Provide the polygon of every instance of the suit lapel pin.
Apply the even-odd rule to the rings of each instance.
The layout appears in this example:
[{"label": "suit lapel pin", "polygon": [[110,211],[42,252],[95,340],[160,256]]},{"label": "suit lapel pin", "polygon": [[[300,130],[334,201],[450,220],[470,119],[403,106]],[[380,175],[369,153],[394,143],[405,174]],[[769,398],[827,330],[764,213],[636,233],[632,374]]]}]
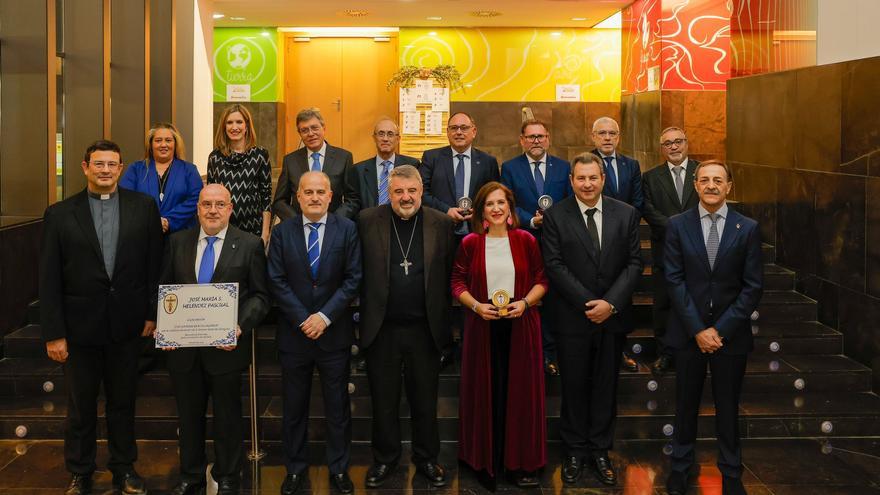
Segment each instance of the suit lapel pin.
[{"label": "suit lapel pin", "polygon": [[235,249],[236,248],[236,244],[234,242],[231,247],[233,248],[231,249]]},{"label": "suit lapel pin", "polygon": [[737,230],[738,229],[742,228],[741,227],[741,226],[738,222],[736,225]]}]

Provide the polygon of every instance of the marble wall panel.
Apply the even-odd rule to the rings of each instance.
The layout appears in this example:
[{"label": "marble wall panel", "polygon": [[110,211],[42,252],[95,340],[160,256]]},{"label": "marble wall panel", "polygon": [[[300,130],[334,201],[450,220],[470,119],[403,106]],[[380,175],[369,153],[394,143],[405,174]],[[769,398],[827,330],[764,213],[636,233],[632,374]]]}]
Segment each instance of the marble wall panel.
[{"label": "marble wall panel", "polygon": [[[854,161],[880,149],[880,99],[877,95],[877,82],[880,78],[880,56],[840,64],[842,67],[841,152],[843,164]],[[854,173],[867,173],[855,171]]]},{"label": "marble wall panel", "polygon": [[811,240],[818,245],[817,275],[855,291],[865,292],[865,250],[866,228],[865,224],[866,212],[866,178],[841,174],[810,174],[815,176],[815,229],[801,236],[805,244]]},{"label": "marble wall panel", "polygon": [[840,138],[841,122],[841,75],[843,66],[838,64],[806,68],[795,71],[797,84],[796,102],[796,152],[797,168],[829,172],[839,172],[841,160]]},{"label": "marble wall panel", "polygon": [[877,323],[880,319],[880,300],[860,292],[839,288],[839,324],[838,329],[844,336],[844,353],[849,356],[872,368],[874,373],[874,390],[880,389],[880,327]]},{"label": "marble wall panel", "polygon": [[38,293],[40,243],[42,236],[42,220],[0,229],[0,246],[4,246],[0,253],[0,272],[2,279],[0,286],[0,337],[19,328],[25,323],[28,304],[37,299]]},{"label": "marble wall panel", "polygon": [[761,229],[763,242],[775,245],[776,241],[777,217],[778,169],[730,162],[734,178],[734,185],[731,195],[731,199],[738,201],[743,205],[743,212],[758,221]]},{"label": "marble wall panel", "polygon": [[[726,156],[726,93],[722,91],[690,91],[684,92],[683,105],[684,109],[682,122],[689,139],[689,153],[696,158],[711,157],[724,160]],[[663,122],[661,127],[666,127],[667,123]],[[663,96],[665,105],[666,91]]]},{"label": "marble wall panel", "polygon": [[817,175],[807,172],[778,169],[777,189],[778,193],[776,250],[777,260],[780,264],[800,272],[816,274],[818,253],[815,228],[816,222],[815,218],[814,197]]},{"label": "marble wall panel", "polygon": [[590,132],[592,121],[587,121],[587,104],[574,104],[562,102],[540,104],[549,108],[551,115],[549,119],[552,143],[557,146],[582,146],[591,144]]},{"label": "marble wall panel", "polygon": [[836,284],[809,273],[801,272],[796,275],[795,289],[818,302],[817,314],[818,321],[832,328],[838,328],[839,300],[840,287]]},{"label": "marble wall panel", "polygon": [[727,121],[727,155],[729,160],[786,168],[795,167],[796,131],[796,70],[730,80],[728,84]]},{"label": "marble wall panel", "polygon": [[873,297],[880,297],[880,178],[866,178],[866,196],[867,200],[866,211],[865,262],[866,292]]}]

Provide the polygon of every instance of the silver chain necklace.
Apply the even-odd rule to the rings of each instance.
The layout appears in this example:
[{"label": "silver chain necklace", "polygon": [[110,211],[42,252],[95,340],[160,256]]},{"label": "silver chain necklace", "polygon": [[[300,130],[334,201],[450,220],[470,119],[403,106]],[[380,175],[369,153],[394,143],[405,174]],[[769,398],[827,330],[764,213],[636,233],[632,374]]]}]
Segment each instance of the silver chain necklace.
[{"label": "silver chain necklace", "polygon": [[408,259],[408,255],[410,251],[418,221],[418,217],[416,214],[415,218],[412,231],[406,251],[404,251],[399,235],[398,230],[396,226],[396,222],[392,219],[392,224],[395,234],[401,253],[403,256],[403,261],[398,265],[404,268],[405,276],[408,276],[408,271],[409,267],[413,265]]}]

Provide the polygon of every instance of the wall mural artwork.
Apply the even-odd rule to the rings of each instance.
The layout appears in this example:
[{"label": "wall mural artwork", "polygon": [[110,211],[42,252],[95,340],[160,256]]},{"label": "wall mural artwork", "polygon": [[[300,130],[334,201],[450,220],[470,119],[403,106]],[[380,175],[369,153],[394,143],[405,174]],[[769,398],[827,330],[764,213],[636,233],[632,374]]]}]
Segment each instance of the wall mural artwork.
[{"label": "wall mural artwork", "polygon": [[557,85],[580,85],[580,101],[597,102],[620,101],[620,31],[615,29],[444,28],[440,29],[414,28],[400,28],[400,66],[432,67],[447,64],[454,65],[461,73],[464,90],[451,93],[452,101],[557,101]]}]

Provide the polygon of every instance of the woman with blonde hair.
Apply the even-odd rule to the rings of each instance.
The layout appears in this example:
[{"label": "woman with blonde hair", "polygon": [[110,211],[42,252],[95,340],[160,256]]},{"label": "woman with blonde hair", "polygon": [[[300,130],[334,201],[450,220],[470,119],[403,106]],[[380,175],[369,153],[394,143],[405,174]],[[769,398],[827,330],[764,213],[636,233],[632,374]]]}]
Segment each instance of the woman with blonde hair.
[{"label": "woman with blonde hair", "polygon": [[195,225],[198,196],[203,186],[202,180],[196,166],[192,163],[185,161],[185,148],[182,137],[174,125],[169,123],[156,123],[147,133],[145,141],[145,158],[129,165],[119,183],[122,188],[144,193],[153,197],[159,208],[163,232],[169,234]]},{"label": "woman with blonde hair", "polygon": [[256,135],[251,114],[244,105],[234,104],[225,109],[220,117],[214,139],[215,148],[208,158],[207,184],[216,183],[224,185],[231,193],[233,208],[230,224],[262,238],[265,245],[268,241],[271,217],[271,168],[268,151],[256,145]]}]

